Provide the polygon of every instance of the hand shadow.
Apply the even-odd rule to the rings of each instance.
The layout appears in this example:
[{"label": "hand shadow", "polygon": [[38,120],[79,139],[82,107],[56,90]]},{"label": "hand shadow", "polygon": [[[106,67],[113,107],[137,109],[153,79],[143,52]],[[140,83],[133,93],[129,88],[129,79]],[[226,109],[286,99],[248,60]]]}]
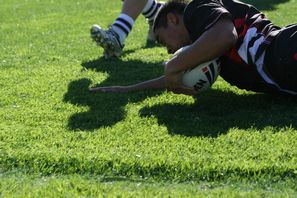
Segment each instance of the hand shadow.
[{"label": "hand shadow", "polygon": [[233,93],[227,93],[217,90],[210,90],[199,97],[194,104],[190,105],[174,104],[163,104],[145,108],[140,111],[140,115],[144,117],[151,116],[156,117],[160,125],[165,125],[168,129],[169,133],[173,135],[177,134],[187,136],[211,136],[215,137],[226,132],[231,128],[247,129],[253,127],[257,129],[262,129],[265,127],[270,126],[279,128],[289,126],[296,128],[297,126],[297,104],[296,106],[297,98],[281,96],[273,96],[261,94],[249,95],[237,95]]},{"label": "hand shadow", "polygon": [[[67,93],[64,96],[64,102],[69,102],[72,104],[80,106],[85,106],[89,107],[89,110],[85,112],[80,112],[73,115],[69,118],[68,127],[73,130],[93,130],[102,127],[111,126],[124,119],[125,117],[125,112],[124,108],[127,103],[141,101],[148,97],[158,95],[161,91],[148,91],[128,93],[105,93],[99,92],[95,93],[91,93],[88,89],[92,82],[88,78],[84,78],[73,81],[69,84]],[[135,83],[141,81],[147,80],[160,75],[163,73],[163,69],[159,63],[146,63],[139,61],[134,61],[134,60],[125,62],[118,59],[108,60],[101,58],[100,59],[82,63],[83,69],[91,69],[100,72],[104,72],[108,73],[109,77],[97,86],[124,85]]]}]

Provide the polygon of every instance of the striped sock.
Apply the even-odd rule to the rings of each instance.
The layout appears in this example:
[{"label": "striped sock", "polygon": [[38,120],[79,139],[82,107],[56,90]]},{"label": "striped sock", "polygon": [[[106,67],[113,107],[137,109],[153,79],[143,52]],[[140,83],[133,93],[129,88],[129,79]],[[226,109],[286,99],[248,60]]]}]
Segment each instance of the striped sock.
[{"label": "striped sock", "polygon": [[158,10],[162,4],[157,2],[156,0],[147,0],[147,2],[142,12],[142,13],[145,17],[146,19],[147,17],[148,21],[153,21]]},{"label": "striped sock", "polygon": [[119,39],[122,45],[124,44],[125,40],[130,32],[131,32],[132,28],[134,24],[134,20],[129,16],[127,14],[121,13],[119,16],[112,25],[111,28],[119,37]]}]

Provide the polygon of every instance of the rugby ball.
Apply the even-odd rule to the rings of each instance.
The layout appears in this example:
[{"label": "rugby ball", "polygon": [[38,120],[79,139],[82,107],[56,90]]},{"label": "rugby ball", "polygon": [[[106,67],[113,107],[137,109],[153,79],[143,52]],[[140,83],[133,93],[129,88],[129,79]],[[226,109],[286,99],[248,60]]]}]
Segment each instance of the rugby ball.
[{"label": "rugby ball", "polygon": [[[203,63],[189,70],[184,71],[184,72],[182,76],[182,82],[185,86],[189,87],[193,87],[197,93],[200,93],[210,88],[217,78],[219,74],[220,70],[220,64],[218,59],[214,59],[214,60]],[[176,56],[181,52],[187,48],[189,46],[186,46],[176,51],[174,55]]]}]

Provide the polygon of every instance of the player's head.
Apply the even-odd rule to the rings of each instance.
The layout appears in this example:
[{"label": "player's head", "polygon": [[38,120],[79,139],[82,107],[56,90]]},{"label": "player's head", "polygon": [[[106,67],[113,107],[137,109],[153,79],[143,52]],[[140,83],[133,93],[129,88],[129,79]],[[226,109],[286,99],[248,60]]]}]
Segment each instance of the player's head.
[{"label": "player's head", "polygon": [[187,1],[183,0],[170,0],[161,8],[156,16],[153,29],[158,42],[166,47],[169,53],[173,53],[180,48],[190,43],[190,38],[188,32],[185,27],[183,21],[183,14],[185,9],[187,5]]}]

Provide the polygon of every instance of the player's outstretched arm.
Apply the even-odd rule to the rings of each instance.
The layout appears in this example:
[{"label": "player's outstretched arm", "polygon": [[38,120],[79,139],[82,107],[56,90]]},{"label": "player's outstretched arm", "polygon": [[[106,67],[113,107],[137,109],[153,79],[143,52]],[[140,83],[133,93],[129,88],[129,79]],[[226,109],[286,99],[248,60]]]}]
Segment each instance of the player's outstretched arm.
[{"label": "player's outstretched arm", "polygon": [[[150,80],[135,84],[126,86],[116,86],[96,87],[92,87],[88,89],[92,92],[106,92],[121,93],[125,93],[129,92],[138,91],[149,89],[163,89],[167,88],[165,86],[164,76],[161,76],[161,77]],[[195,95],[196,93],[197,92],[192,89],[187,87],[183,86],[177,89],[173,90],[171,90],[175,93],[180,94],[191,95]]]},{"label": "player's outstretched arm", "polygon": [[125,86],[116,86],[98,87],[92,87],[88,89],[92,92],[109,92],[122,93],[135,91],[139,91],[147,89],[165,89],[164,76],[161,76],[161,77],[153,79],[139,83],[131,85]]}]

